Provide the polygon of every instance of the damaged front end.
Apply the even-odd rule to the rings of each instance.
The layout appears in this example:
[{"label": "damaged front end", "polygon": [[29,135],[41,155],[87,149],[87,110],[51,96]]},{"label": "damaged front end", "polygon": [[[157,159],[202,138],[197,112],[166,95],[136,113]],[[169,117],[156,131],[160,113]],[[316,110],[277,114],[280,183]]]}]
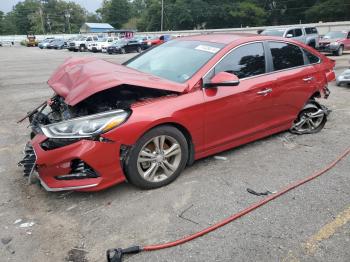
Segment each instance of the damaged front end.
[{"label": "damaged front end", "polygon": [[176,96],[187,89],[187,84],[179,84],[128,68],[101,60],[93,59],[72,58],[68,60],[55,71],[48,83],[55,93],[53,97],[30,112],[20,121],[29,120],[31,131],[31,140],[26,147],[24,159],[18,163],[24,167],[24,173],[27,177],[36,172],[40,181],[44,188],[50,191],[73,190],[96,191],[124,181],[125,178],[120,160],[123,156],[124,150],[123,138],[113,131],[128,120],[132,115],[132,107],[136,104],[145,104],[169,96]]},{"label": "damaged front end", "polygon": [[[30,176],[29,181],[32,181],[32,175],[37,172],[41,183],[47,191],[74,190],[86,190],[100,185],[103,180],[107,180],[105,187],[125,180],[119,160],[122,156],[123,146],[116,141],[111,141],[102,135],[122,124],[132,115],[132,105],[136,103],[142,103],[166,96],[174,96],[173,92],[125,85],[120,87],[109,89],[93,95],[73,106],[67,104],[62,96],[56,95],[27,114],[23,120],[28,118],[30,124],[32,141],[26,145],[24,158],[18,164],[24,168],[24,176]],[[116,180],[115,175],[119,171],[119,175]],[[106,171],[109,165],[110,170]]]}]

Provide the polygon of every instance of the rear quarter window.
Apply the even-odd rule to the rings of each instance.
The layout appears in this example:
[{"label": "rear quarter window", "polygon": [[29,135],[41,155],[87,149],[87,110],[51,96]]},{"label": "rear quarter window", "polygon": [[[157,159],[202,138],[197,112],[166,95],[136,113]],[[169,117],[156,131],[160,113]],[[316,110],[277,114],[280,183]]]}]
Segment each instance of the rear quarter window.
[{"label": "rear quarter window", "polygon": [[273,67],[274,71],[275,71],[296,67],[305,65],[304,64],[304,58],[302,50],[297,46],[295,45],[282,42],[269,42],[269,45],[271,52],[273,63]]},{"label": "rear quarter window", "polygon": [[297,29],[295,29],[294,37],[302,36],[303,34],[301,29],[299,28]]},{"label": "rear quarter window", "polygon": [[307,59],[307,62],[310,64],[315,64],[320,62],[322,60],[319,57],[304,49],[303,50],[303,51]]}]

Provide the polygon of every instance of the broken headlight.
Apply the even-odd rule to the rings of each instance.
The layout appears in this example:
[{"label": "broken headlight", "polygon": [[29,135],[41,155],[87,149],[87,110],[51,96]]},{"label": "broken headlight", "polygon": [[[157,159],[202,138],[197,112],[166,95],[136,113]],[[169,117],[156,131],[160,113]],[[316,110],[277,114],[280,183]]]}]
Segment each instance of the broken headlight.
[{"label": "broken headlight", "polygon": [[108,131],[120,125],[127,119],[130,114],[126,111],[122,110],[115,110],[102,113],[72,119],[64,121],[57,123],[46,125],[40,127],[42,131],[47,137],[52,138],[83,138],[95,136]]}]

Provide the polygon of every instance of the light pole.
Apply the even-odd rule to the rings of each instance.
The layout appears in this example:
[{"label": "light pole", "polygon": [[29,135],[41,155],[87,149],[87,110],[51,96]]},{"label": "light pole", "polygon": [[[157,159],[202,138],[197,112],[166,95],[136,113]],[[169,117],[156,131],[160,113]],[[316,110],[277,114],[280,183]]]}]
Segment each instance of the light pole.
[{"label": "light pole", "polygon": [[163,27],[164,17],[164,0],[161,0],[161,31],[163,31]]}]

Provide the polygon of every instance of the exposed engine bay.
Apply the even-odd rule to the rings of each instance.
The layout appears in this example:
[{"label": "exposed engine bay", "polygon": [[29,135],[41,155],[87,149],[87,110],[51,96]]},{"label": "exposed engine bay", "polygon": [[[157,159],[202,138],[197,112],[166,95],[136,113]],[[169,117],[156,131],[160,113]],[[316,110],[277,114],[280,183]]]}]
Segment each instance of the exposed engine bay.
[{"label": "exposed engine bay", "polygon": [[174,95],[174,92],[167,91],[134,86],[123,85],[125,86],[105,90],[91,96],[74,106],[71,106],[64,102],[64,98],[58,95],[53,96],[48,102],[43,104],[31,112],[27,113],[32,130],[32,138],[36,134],[41,133],[40,126],[55,123],[74,118],[95,114],[112,110],[121,109],[129,111],[132,104],[156,98],[170,95]]}]

